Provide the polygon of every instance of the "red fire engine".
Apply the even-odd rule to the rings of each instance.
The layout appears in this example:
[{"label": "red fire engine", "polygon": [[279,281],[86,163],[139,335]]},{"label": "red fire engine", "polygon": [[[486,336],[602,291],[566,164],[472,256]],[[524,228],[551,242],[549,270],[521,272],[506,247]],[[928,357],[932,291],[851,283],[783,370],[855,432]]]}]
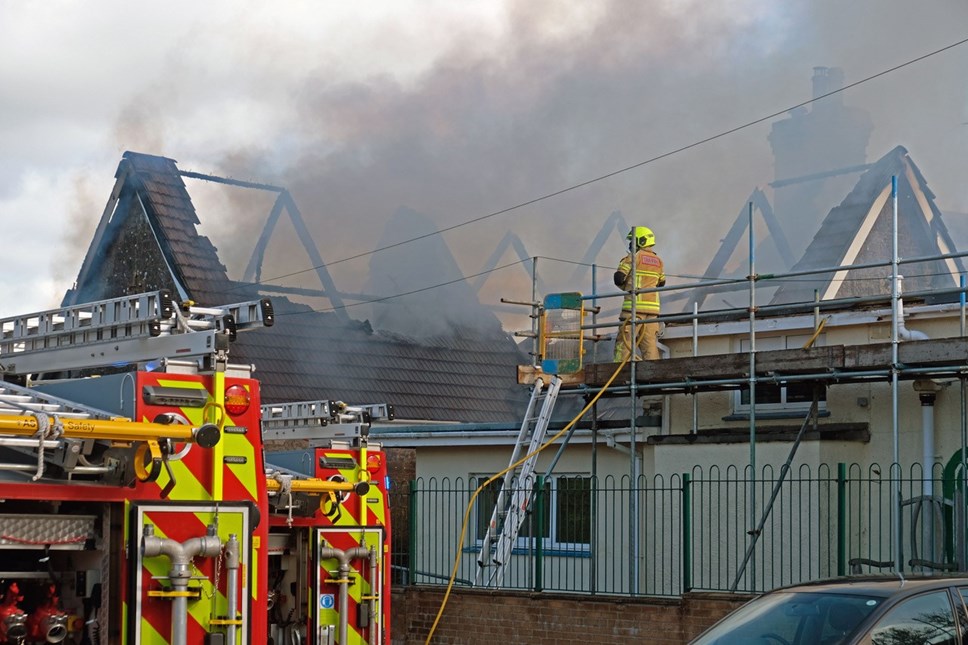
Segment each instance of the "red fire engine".
[{"label": "red fire engine", "polygon": [[[0,544],[0,643],[149,644],[388,644],[388,528],[383,456],[368,450],[365,432],[352,449],[332,452],[337,468],[322,456],[316,477],[265,470],[259,386],[250,367],[228,363],[229,347],[240,331],[273,324],[273,312],[268,299],[208,309],[174,302],[167,292],[159,291],[0,320]],[[279,628],[279,607],[287,608],[286,624]]]},{"label": "red fire engine", "polygon": [[[269,572],[270,632],[276,643],[303,642],[290,639],[293,631],[313,634],[320,645],[335,643],[372,644],[389,643],[390,554],[390,521],[388,500],[387,467],[384,453],[367,442],[371,420],[393,418],[392,407],[385,405],[350,406],[334,401],[308,401],[263,407],[263,435],[266,440],[299,440],[307,443],[305,450],[296,451],[301,463],[291,470],[278,467],[268,472],[273,512],[269,520]],[[293,479],[297,470],[314,477],[316,483],[333,487],[322,492],[321,499],[300,499],[292,492],[310,487],[310,482]],[[268,459],[276,463],[283,453],[268,453]],[[308,455],[312,462],[308,469],[304,463]]]}]

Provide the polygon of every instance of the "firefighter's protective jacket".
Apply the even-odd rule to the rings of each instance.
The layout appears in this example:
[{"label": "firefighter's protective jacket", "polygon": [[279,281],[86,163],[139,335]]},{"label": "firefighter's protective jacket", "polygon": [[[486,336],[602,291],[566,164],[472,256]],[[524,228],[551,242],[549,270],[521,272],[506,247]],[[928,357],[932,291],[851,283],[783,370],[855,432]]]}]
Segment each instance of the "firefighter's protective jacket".
[{"label": "firefighter's protective jacket", "polygon": [[[623,312],[632,312],[632,291],[665,286],[665,277],[663,263],[657,254],[649,247],[635,252],[634,257],[635,271],[632,270],[633,262],[633,254],[626,255],[620,263],[615,276],[617,286],[628,292],[623,302]],[[637,299],[635,309],[637,314],[651,314],[658,315],[660,311],[659,293],[655,292],[637,294]]]}]

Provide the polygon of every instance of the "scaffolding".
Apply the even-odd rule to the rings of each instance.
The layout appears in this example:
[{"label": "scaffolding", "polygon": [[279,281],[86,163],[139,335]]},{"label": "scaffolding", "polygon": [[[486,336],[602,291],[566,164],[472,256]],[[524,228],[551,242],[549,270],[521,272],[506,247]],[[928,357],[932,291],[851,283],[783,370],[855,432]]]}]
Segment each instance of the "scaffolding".
[{"label": "scaffolding", "polygon": [[[817,383],[822,385],[889,381],[891,393],[892,468],[900,465],[898,426],[898,381],[925,378],[951,378],[960,381],[961,471],[966,472],[968,442],[966,384],[968,377],[968,344],[966,340],[966,290],[964,272],[958,277],[958,286],[907,293],[909,299],[943,298],[948,303],[958,302],[960,314],[959,338],[913,339],[904,326],[900,267],[935,261],[957,262],[968,253],[950,253],[908,258],[899,258],[897,177],[892,177],[891,257],[884,261],[760,275],[756,273],[754,203],[748,203],[749,268],[746,278],[705,278],[695,282],[641,290],[637,293],[693,292],[705,295],[721,290],[748,289],[747,307],[701,311],[694,297],[691,313],[659,314],[657,322],[692,324],[692,357],[668,358],[658,361],[630,361],[605,395],[629,397],[629,472],[633,483],[639,475],[636,414],[640,395],[693,394],[693,423],[690,433],[697,433],[698,393],[749,387],[749,463],[751,475],[756,478],[757,442],[757,384]],[[815,337],[825,325],[824,313],[877,304],[890,305],[890,343],[783,350],[757,351],[757,317],[813,313]],[[890,293],[823,300],[816,293],[813,301],[757,306],[757,286],[830,273],[842,280],[849,270],[889,268]],[[700,322],[748,321],[748,353],[699,356],[698,347]],[[626,292],[598,293],[593,264],[591,294],[580,296],[589,303],[591,322],[580,325],[591,345],[614,338],[615,321],[598,322],[599,302],[627,296]],[[563,375],[562,393],[590,395],[599,392],[618,365],[611,363],[585,365],[578,374]],[[518,382],[529,384],[541,376],[540,320],[542,308],[536,281],[532,284],[532,302],[502,301],[532,306],[532,329],[515,335],[532,338],[532,365],[519,367]],[[731,588],[735,591],[749,564],[762,528],[771,511],[772,497],[757,512],[756,485],[750,486],[749,545]],[[903,577],[901,511],[903,503],[899,484],[892,490],[892,562],[863,563],[891,569]],[[638,501],[633,497],[628,508],[631,546],[630,586],[634,594],[638,589]],[[817,403],[815,399],[800,428],[773,494],[781,484],[807,427],[816,423]],[[962,544],[957,560],[964,568],[968,562],[968,546]],[[950,569],[946,564],[918,561],[927,568]],[[960,482],[962,500],[968,499],[966,476]],[[537,279],[537,257],[531,274]],[[636,321],[634,314],[631,319],[633,339]]]}]

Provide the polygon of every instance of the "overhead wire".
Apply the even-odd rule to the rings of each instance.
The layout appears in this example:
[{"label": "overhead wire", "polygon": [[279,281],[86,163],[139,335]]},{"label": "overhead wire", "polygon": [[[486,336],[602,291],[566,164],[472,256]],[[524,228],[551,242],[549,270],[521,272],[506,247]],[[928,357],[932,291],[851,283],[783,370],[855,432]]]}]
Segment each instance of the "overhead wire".
[{"label": "overhead wire", "polygon": [[260,280],[257,284],[279,280],[364,257],[448,232],[526,207],[616,176],[686,151],[746,129],[813,103],[848,90],[927,59],[968,42],[968,37],[886,69],[832,91],[828,92],[720,132],[647,159],[601,175],[551,192],[499,210],[495,211],[431,232],[396,242],[368,251],[355,254],[333,261],[298,271]]},{"label": "overhead wire", "polygon": [[[311,308],[303,311],[285,312],[277,312],[276,316],[299,315],[311,313],[325,313],[357,306],[378,303],[427,291],[472,279],[481,276],[489,274],[530,261],[530,258],[516,261],[463,277],[409,291],[338,306]],[[812,279],[805,277],[797,277],[781,278],[769,278],[768,283],[807,283],[824,281],[822,278]],[[844,283],[870,281],[883,281],[891,276],[870,276],[868,277],[847,277],[840,280]],[[944,276],[951,275],[947,272],[940,271],[905,275],[906,279]],[[667,274],[668,277],[675,277],[693,279],[702,279],[692,275]],[[694,285],[690,288],[705,288],[701,285]],[[537,257],[552,260],[557,259],[544,256]],[[575,264],[585,264],[576,262],[570,262]],[[710,288],[716,291],[716,286]],[[569,262],[565,260],[558,260],[564,262]]]},{"label": "overhead wire", "polygon": [[296,315],[311,313],[323,313],[363,305],[381,302],[414,294],[427,291],[465,281],[482,275],[486,275],[492,273],[514,266],[521,264],[529,260],[522,259],[518,261],[513,262],[468,276],[463,276],[459,278],[409,291],[370,299],[358,302],[325,308],[313,308],[304,311],[290,312],[279,312],[275,316]]}]

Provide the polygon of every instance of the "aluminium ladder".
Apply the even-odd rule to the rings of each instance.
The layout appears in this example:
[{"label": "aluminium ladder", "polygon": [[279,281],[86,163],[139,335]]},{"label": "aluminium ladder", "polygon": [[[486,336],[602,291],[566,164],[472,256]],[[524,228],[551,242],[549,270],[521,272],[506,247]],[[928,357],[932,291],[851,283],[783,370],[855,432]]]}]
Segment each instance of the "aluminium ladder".
[{"label": "aluminium ladder", "polygon": [[389,404],[372,404],[348,405],[340,401],[314,400],[261,405],[261,424],[263,440],[307,439],[315,441],[332,440],[353,442],[366,441],[371,422],[377,420],[392,420],[395,414],[393,406]]},{"label": "aluminium ladder", "polygon": [[21,375],[67,371],[154,360],[160,358],[186,358],[213,355],[234,339],[238,332],[251,328],[272,326],[274,319],[271,301],[264,299],[217,307],[199,307],[191,303],[176,303],[167,290],[137,294],[0,319],[0,375]]},{"label": "aluminium ladder", "polygon": [[483,540],[478,560],[479,569],[475,584],[480,584],[486,567],[493,567],[486,582],[498,586],[502,584],[505,569],[521,529],[525,521],[534,483],[534,471],[538,458],[536,451],[543,444],[561,384],[561,379],[552,375],[550,384],[546,387],[544,381],[547,377],[539,378],[534,383],[530,400],[509,463],[510,470],[506,473]]}]

